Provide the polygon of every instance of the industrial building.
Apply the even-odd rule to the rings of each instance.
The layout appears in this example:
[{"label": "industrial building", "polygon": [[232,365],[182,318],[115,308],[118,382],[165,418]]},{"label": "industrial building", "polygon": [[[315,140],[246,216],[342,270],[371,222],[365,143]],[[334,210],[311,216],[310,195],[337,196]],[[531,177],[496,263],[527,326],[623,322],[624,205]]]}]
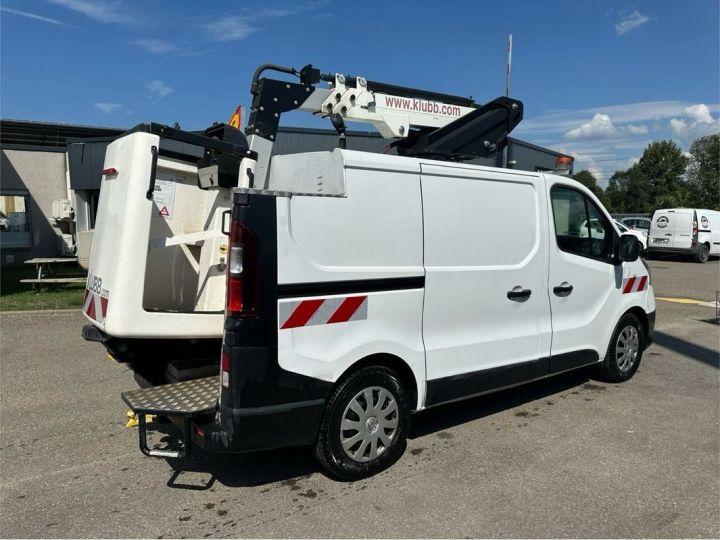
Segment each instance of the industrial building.
[{"label": "industrial building", "polygon": [[[17,120],[0,120],[0,264],[19,264],[36,257],[56,257],[60,255],[77,255],[82,266],[89,256],[106,146],[115,138],[123,133],[124,129]],[[532,171],[555,170],[561,165],[566,173],[572,174],[572,157],[510,137],[506,159],[509,167]],[[337,147],[338,137],[334,130],[287,127],[280,129],[272,153],[281,154],[329,150]],[[347,149],[384,153],[390,142],[374,132],[347,131]],[[483,165],[502,166],[503,155],[499,152],[490,158],[473,162]]]}]

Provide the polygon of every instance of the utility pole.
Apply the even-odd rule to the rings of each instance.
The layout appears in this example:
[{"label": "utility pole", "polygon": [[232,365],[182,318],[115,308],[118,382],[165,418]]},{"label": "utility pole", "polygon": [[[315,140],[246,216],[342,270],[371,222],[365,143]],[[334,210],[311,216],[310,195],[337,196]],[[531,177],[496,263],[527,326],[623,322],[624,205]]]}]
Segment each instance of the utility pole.
[{"label": "utility pole", "polygon": [[510,33],[508,37],[507,48],[507,53],[506,76],[506,97],[510,97],[510,81],[511,77],[512,55],[512,43],[513,37]]},{"label": "utility pole", "polygon": [[[506,72],[505,93],[506,97],[510,97],[510,82],[511,76],[512,54],[512,34],[509,34],[507,44],[507,55]],[[508,149],[507,145],[503,148],[502,157],[502,167],[507,169],[508,165]]]}]

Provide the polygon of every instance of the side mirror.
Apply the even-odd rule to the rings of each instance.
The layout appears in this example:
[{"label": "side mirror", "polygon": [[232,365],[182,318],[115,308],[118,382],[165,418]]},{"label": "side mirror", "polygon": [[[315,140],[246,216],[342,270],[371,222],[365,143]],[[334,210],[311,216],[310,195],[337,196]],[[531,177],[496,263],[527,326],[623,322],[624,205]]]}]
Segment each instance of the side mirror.
[{"label": "side mirror", "polygon": [[629,234],[624,234],[620,236],[620,241],[618,253],[618,262],[631,262],[638,259],[641,249],[641,245],[636,236]]}]

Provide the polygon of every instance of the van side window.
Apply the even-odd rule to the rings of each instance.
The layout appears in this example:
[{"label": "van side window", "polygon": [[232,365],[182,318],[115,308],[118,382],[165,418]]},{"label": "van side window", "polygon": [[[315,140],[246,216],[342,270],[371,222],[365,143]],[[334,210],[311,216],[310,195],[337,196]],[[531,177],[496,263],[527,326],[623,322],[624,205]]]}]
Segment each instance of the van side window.
[{"label": "van side window", "polygon": [[613,242],[613,230],[607,219],[592,201],[576,190],[560,186],[554,186],[551,190],[551,198],[556,236],[558,247],[562,250],[577,255],[610,262]]},{"label": "van side window", "polygon": [[590,244],[590,256],[597,259],[608,261],[611,259],[613,237],[612,230],[606,219],[593,202],[585,197],[588,210],[591,243]]},{"label": "van side window", "polygon": [[587,225],[587,212],[583,195],[577,191],[556,186],[551,189],[551,196],[555,228],[558,246],[564,251],[575,254],[590,257],[590,237]]}]

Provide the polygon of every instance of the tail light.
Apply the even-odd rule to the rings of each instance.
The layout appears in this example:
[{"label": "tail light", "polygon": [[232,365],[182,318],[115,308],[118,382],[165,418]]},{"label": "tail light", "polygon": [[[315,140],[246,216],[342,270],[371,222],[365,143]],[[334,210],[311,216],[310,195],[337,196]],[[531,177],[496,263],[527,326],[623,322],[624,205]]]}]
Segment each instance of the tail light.
[{"label": "tail light", "polygon": [[692,245],[695,246],[697,242],[698,236],[698,223],[697,221],[693,221],[693,226],[692,231],[693,237],[692,241]]},{"label": "tail light", "polygon": [[227,271],[226,316],[233,318],[251,318],[257,316],[258,293],[258,271],[259,261],[257,237],[249,227],[241,221],[235,219],[231,225],[229,249],[229,258]]},{"label": "tail light", "polygon": [[221,384],[223,388],[228,389],[229,387],[229,382],[231,366],[231,362],[230,353],[226,351],[223,351],[221,361]]}]

